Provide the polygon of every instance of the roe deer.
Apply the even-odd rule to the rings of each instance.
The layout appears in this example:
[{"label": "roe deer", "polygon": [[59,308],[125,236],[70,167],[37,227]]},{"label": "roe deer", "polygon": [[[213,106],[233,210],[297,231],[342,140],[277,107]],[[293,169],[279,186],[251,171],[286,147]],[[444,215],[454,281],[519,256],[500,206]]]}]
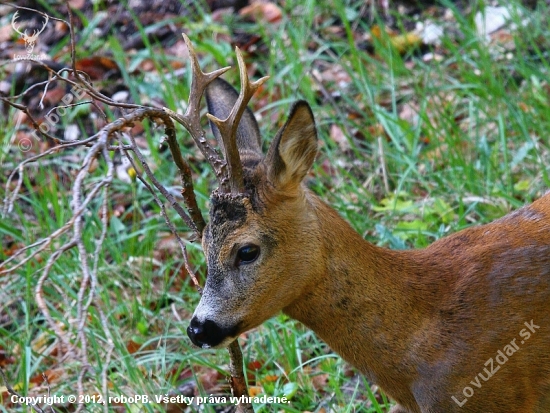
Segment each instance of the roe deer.
[{"label": "roe deer", "polygon": [[317,154],[317,134],[312,111],[307,103],[299,100],[292,107],[287,121],[275,136],[265,157],[262,152],[259,127],[246,105],[259,82],[250,85],[240,55],[241,95],[215,75],[201,73],[193,52],[195,106],[205,88],[212,128],[227,161],[223,163],[210,148],[201,148],[212,160],[221,187],[212,193],[209,224],[203,232],[202,245],[206,256],[208,273],[204,291],[187,331],[193,344],[207,349],[226,346],[245,332],[282,311],[315,331],[327,344],[397,402],[390,413],[550,413],[550,194],[492,223],[470,228],[446,237],[421,250],[396,251],[378,247],[364,240],[332,209],[302,183]]}]

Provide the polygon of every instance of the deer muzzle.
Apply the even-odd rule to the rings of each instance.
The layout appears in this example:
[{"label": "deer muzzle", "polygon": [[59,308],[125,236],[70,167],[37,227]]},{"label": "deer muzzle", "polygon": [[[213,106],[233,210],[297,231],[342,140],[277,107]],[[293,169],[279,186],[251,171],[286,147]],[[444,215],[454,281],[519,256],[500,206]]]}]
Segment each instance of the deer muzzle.
[{"label": "deer muzzle", "polygon": [[187,329],[187,334],[193,343],[197,346],[203,348],[209,348],[224,347],[233,341],[238,331],[238,325],[227,328],[221,326],[212,320],[206,319],[204,321],[200,321],[198,317],[194,315]]}]

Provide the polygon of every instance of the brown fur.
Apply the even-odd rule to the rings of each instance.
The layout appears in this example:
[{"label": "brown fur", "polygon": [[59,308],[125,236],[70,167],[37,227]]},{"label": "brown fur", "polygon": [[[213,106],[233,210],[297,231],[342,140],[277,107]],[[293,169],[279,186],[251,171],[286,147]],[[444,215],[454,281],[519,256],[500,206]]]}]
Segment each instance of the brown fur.
[{"label": "brown fur", "polygon": [[[470,228],[444,238],[421,250],[395,251],[377,247],[364,240],[333,210],[300,183],[313,163],[316,141],[313,118],[307,104],[301,102],[294,107],[287,123],[275,138],[266,158],[248,163],[245,173],[246,192],[242,198],[219,201],[214,194],[210,223],[203,239],[209,273],[203,296],[194,317],[201,322],[207,319],[232,332],[219,346],[227,344],[241,333],[260,324],[282,310],[313,330],[347,361],[356,367],[398,403],[391,413],[509,413],[541,413],[550,411],[550,194],[490,224]],[[253,263],[235,266],[235,254],[239,247],[248,244],[260,246],[261,254]],[[512,340],[519,348],[501,365],[495,360]],[[527,340],[521,334],[527,327],[525,323],[539,327]],[[474,392],[469,398],[462,393],[467,386]],[[490,376],[492,360],[494,374]]]}]

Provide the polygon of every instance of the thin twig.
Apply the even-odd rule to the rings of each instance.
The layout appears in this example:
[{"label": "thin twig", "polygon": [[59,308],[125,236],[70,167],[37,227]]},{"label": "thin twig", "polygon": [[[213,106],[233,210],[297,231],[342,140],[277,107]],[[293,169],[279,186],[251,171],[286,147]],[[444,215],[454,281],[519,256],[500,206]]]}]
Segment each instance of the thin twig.
[{"label": "thin twig", "polygon": [[161,193],[168,201],[170,204],[182,218],[186,223],[197,235],[199,234],[195,224],[192,218],[185,212],[181,206],[175,199],[172,194],[167,191],[164,187],[155,177],[145,159],[145,158],[137,146],[134,139],[132,135],[127,135],[132,142],[132,149],[135,154],[140,162],[142,167],[146,174],[153,184]]},{"label": "thin twig", "polygon": [[202,234],[206,224],[196,201],[192,177],[191,169],[189,165],[182,156],[181,151],[177,142],[174,129],[166,128],[167,140],[173,159],[180,172],[180,176],[182,183],[182,188],[181,193],[190,216],[194,223],[197,230],[198,234]]},{"label": "thin twig", "polygon": [[[114,174],[114,166],[110,152],[118,150],[126,156],[136,171],[137,177],[152,194],[168,227],[181,247],[185,268],[201,293],[201,288],[189,260],[185,243],[181,238],[167,213],[165,204],[158,196],[159,191],[197,237],[201,236],[206,224],[197,203],[194,191],[191,167],[182,154],[177,142],[173,119],[185,126],[211,165],[222,187],[226,184],[228,165],[208,143],[200,123],[200,102],[205,86],[228,69],[226,68],[207,73],[201,71],[189,39],[183,36],[189,48],[194,73],[189,103],[185,114],[180,116],[167,109],[163,110],[134,104],[116,102],[98,91],[87,74],[76,69],[76,47],[73,11],[65,0],[70,21],[54,18],[67,24],[70,32],[71,66],[57,71],[44,62],[29,59],[33,64],[43,67],[49,74],[48,80],[31,86],[17,96],[5,97],[0,99],[28,116],[33,127],[39,134],[57,145],[18,164],[7,180],[3,214],[10,214],[23,186],[25,166],[65,149],[83,146],[88,148],[72,185],[71,216],[62,226],[48,236],[18,250],[2,263],[0,275],[14,271],[53,247],[55,241],[63,239],[62,245],[51,252],[41,272],[35,288],[35,297],[38,308],[57,337],[62,361],[72,356],[81,363],[77,384],[78,395],[84,394],[85,377],[92,367],[89,361],[86,325],[91,306],[96,306],[102,323],[107,325],[107,318],[103,312],[97,295],[99,259],[108,228],[108,202]],[[48,112],[48,116],[55,110],[91,103],[107,118],[98,103],[134,111],[108,124],[92,137],[79,141],[65,141],[42,131],[39,124],[32,116],[28,107],[15,101],[39,87],[43,87],[43,99],[53,81],[61,81],[74,87],[80,98],[85,94],[92,100],[57,106]],[[123,144],[118,138],[118,145],[113,144],[113,137],[146,118],[164,125],[168,144],[182,181],[182,193],[188,213],[155,177],[132,135],[128,135],[132,144]],[[81,272],[76,301],[76,319],[65,326],[53,318],[44,294],[44,287],[56,263],[65,252],[74,247],[78,250]],[[101,216],[101,231],[95,242],[95,248],[91,253],[87,252],[85,241],[85,214],[98,196],[102,197],[100,210]],[[234,396],[248,395],[242,363],[242,353],[237,341],[230,346],[231,369],[231,384]],[[108,371],[114,344],[110,331],[105,329],[105,338],[107,343],[105,363],[101,375],[103,395],[108,400]],[[106,174],[89,188],[84,187],[93,165],[98,158],[103,160],[107,167]],[[245,103],[231,113],[228,129],[233,138]],[[245,102],[250,98],[254,87],[260,84],[261,80],[246,88],[239,100]],[[251,405],[242,404],[237,411],[253,412]],[[14,190],[9,190],[17,172],[18,176]],[[134,153],[142,167],[137,169],[136,162],[130,151]],[[244,63],[239,55],[241,75],[245,68]],[[44,412],[39,406],[31,406],[38,412]],[[8,389],[13,391],[0,370]],[[77,412],[83,410],[85,405],[78,405]],[[104,411],[108,412],[108,405],[104,405]],[[44,14],[33,9],[21,8]],[[62,77],[67,71],[70,76]]]},{"label": "thin twig", "polygon": [[[243,396],[249,396],[245,378],[243,368],[243,361],[242,352],[237,339],[229,345],[228,350],[230,357],[230,375],[231,373],[230,382],[233,396],[240,399]],[[237,412],[247,413],[253,411],[252,405],[249,403],[238,403]]]},{"label": "thin twig", "polygon": [[[24,398],[20,394],[16,392],[8,382],[6,377],[2,368],[0,366],[0,377],[1,375],[3,380],[6,388],[9,394],[16,396],[19,398]],[[45,413],[43,409],[39,406],[35,405],[30,405],[32,409],[39,413]]]},{"label": "thin twig", "polygon": [[[47,395],[48,399],[51,395],[51,393],[50,384],[47,375],[44,373],[42,373],[43,380],[45,381],[47,389]],[[54,411],[52,405],[50,405],[50,409],[52,413],[54,413]]]},{"label": "thin twig", "polygon": [[[14,202],[18,195],[22,185],[24,177],[24,165],[35,162],[47,156],[58,152],[64,149],[80,146],[86,146],[91,142],[97,139],[97,134],[91,137],[84,140],[76,141],[64,142],[39,154],[25,160],[18,164],[18,165],[7,178],[5,189],[4,207],[2,211],[2,217],[5,217],[8,213],[12,212]],[[10,197],[9,187],[12,180],[16,173],[19,175],[16,187],[12,192]]]},{"label": "thin twig", "polygon": [[[202,289],[195,273],[191,268],[185,244],[179,235],[175,227],[169,218],[164,205],[160,200],[154,190],[142,176],[133,159],[128,153],[126,148],[121,149],[136,172],[137,179],[139,179],[152,195],[155,201],[161,210],[161,214],[170,230],[175,237],[181,249],[184,260],[184,265],[192,280],[199,292],[202,293]],[[138,158],[142,157],[142,156],[138,149],[137,152],[135,146],[132,149]],[[150,179],[152,175],[150,169],[148,174],[146,169],[146,173]]]},{"label": "thin twig", "polygon": [[43,136],[49,139],[57,144],[61,144],[65,141],[54,136],[42,131],[39,124],[30,112],[28,107],[14,102],[5,97],[0,97],[0,100],[21,111],[26,114],[30,121],[34,129]]},{"label": "thin twig", "polygon": [[103,362],[103,368],[101,373],[102,381],[102,390],[104,402],[104,413],[109,413],[109,372],[111,367],[110,364],[112,354],[115,348],[113,338],[110,331],[108,327],[108,322],[107,318],[99,305],[97,307],[100,317],[102,323],[104,327],[104,331],[106,335],[107,341],[107,349],[104,361]]},{"label": "thin twig", "polygon": [[74,30],[74,26],[73,15],[69,0],[66,0],[65,3],[69,17],[69,23],[68,25],[70,37],[71,61],[72,68],[74,77],[78,79],[78,73],[76,67],[76,44]]}]

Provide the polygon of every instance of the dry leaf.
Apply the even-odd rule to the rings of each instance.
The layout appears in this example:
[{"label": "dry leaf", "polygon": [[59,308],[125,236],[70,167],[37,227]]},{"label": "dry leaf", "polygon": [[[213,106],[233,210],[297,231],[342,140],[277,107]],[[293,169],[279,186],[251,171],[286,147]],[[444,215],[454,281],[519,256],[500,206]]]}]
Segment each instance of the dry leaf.
[{"label": "dry leaf", "polygon": [[81,59],[75,62],[76,69],[86,72],[92,80],[101,80],[105,78],[107,74],[119,73],[120,71],[116,62],[110,58],[98,56],[93,57]]},{"label": "dry leaf", "polygon": [[322,374],[318,374],[314,376],[311,377],[312,384],[314,388],[318,391],[322,390],[327,386],[329,375],[326,373]]},{"label": "dry leaf", "polygon": [[72,9],[82,9],[84,6],[86,2],[85,0],[69,0],[68,3]]},{"label": "dry leaf", "polygon": [[350,145],[348,140],[343,131],[338,125],[334,124],[333,123],[330,127],[330,136],[333,141],[337,143],[340,148],[341,151],[344,152],[348,151],[350,149]]},{"label": "dry leaf", "polygon": [[387,137],[385,129],[383,125],[379,123],[375,123],[377,124],[372,125],[367,128],[368,131],[371,136],[376,138],[381,136],[385,136]]},{"label": "dry leaf", "polygon": [[267,2],[262,2],[256,1],[240,10],[240,15],[245,17],[249,17],[253,18],[255,22],[263,22],[276,23],[280,22],[282,18],[282,14],[281,10],[275,3]]},{"label": "dry leaf", "polygon": [[137,352],[141,347],[141,345],[134,341],[130,339],[127,343],[126,346],[127,351],[131,354],[133,354]]},{"label": "dry leaf", "polygon": [[520,102],[519,101],[518,106],[520,109],[522,111],[527,113],[528,112],[533,112],[533,107],[529,105],[528,105],[524,102]]},{"label": "dry leaf", "polygon": [[412,125],[416,127],[418,125],[419,115],[418,117],[419,107],[414,101],[410,101],[403,104],[399,112],[399,118],[406,121]]},{"label": "dry leaf", "polygon": [[247,369],[254,371],[256,371],[262,368],[263,366],[263,365],[260,361],[256,360],[254,361],[250,361],[247,366]]},{"label": "dry leaf", "polygon": [[279,380],[280,378],[280,376],[278,375],[266,375],[262,377],[262,382],[275,382]]},{"label": "dry leaf", "polygon": [[263,393],[263,388],[260,386],[249,386],[248,392],[250,397],[255,397]]},{"label": "dry leaf", "polygon": [[422,43],[422,38],[417,34],[413,32],[410,32],[405,34],[396,36],[394,37],[390,37],[390,42],[393,47],[400,53],[404,53],[421,45]]},{"label": "dry leaf", "polygon": [[62,376],[63,372],[63,370],[59,369],[49,369],[45,371],[37,374],[29,379],[29,382],[38,385],[42,384],[44,381],[44,376],[46,377],[47,381],[51,384],[55,382],[58,378]]},{"label": "dry leaf", "polygon": [[371,35],[379,40],[383,45],[388,43],[400,53],[404,53],[411,49],[415,48],[422,44],[422,39],[419,35],[414,32],[410,32],[403,34],[399,34],[393,31],[386,29],[385,31],[385,35],[383,35],[382,30],[378,25],[374,25],[371,29]]},{"label": "dry leaf", "polygon": [[63,101],[62,100],[67,94],[65,87],[61,86],[54,88],[49,88],[44,96],[43,101],[46,105],[63,105]]},{"label": "dry leaf", "polygon": [[200,382],[203,387],[206,393],[212,393],[215,388],[219,387],[219,382],[225,379],[225,376],[217,370],[209,368],[205,368],[201,373],[197,374],[199,383]]},{"label": "dry leaf", "polygon": [[324,83],[328,83],[332,82],[336,84],[340,89],[346,88],[351,82],[351,78],[349,74],[341,65],[337,64],[332,64],[326,69],[317,74],[317,77],[321,79]]},{"label": "dry leaf", "polygon": [[15,358],[11,356],[7,355],[7,353],[4,348],[3,349],[0,345],[0,367],[4,367],[8,365],[8,364],[12,364],[15,363]]}]

